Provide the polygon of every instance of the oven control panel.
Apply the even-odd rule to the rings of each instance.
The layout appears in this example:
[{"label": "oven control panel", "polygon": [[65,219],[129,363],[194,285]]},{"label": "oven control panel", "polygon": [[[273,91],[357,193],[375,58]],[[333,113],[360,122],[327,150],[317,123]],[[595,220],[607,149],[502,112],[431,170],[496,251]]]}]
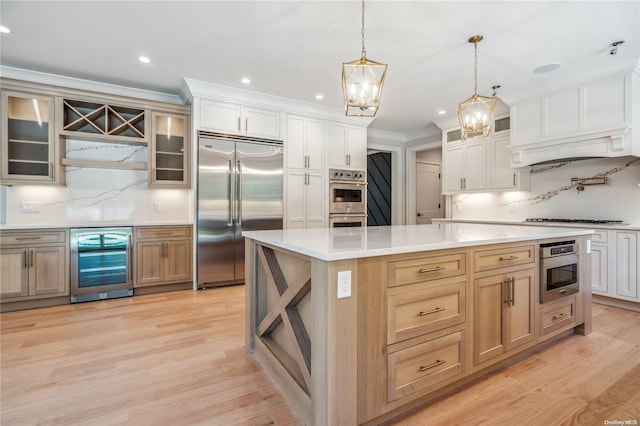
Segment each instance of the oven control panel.
[{"label": "oven control panel", "polygon": [[330,180],[335,181],[363,182],[366,182],[366,171],[358,170],[331,169],[329,170]]}]

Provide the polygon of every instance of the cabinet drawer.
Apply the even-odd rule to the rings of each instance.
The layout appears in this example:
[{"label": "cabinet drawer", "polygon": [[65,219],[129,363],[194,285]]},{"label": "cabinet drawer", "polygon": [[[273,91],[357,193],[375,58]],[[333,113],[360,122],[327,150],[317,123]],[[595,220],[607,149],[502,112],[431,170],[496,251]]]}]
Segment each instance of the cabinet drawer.
[{"label": "cabinet drawer", "polygon": [[464,331],[460,331],[407,348],[388,355],[388,402],[392,401],[430,387],[436,384],[442,385],[447,379],[451,379],[465,371],[464,360]]},{"label": "cabinet drawer", "polygon": [[191,226],[168,226],[166,227],[135,227],[135,233],[136,239],[155,239],[178,238],[187,238],[191,237]]},{"label": "cabinet drawer", "polygon": [[390,344],[465,322],[465,281],[434,287],[428,284],[420,284],[422,289],[411,286],[411,291],[401,293],[388,296],[388,312],[387,343]]},{"label": "cabinet drawer", "polygon": [[596,230],[594,234],[591,235],[591,241],[595,243],[604,243],[608,242],[608,232],[606,231]]},{"label": "cabinet drawer", "polygon": [[540,335],[543,336],[557,330],[567,328],[575,325],[575,295],[549,305],[541,306]]},{"label": "cabinet drawer", "polygon": [[425,281],[438,279],[466,274],[466,255],[463,253],[453,253],[455,254],[419,258],[392,262],[388,262],[388,287],[392,287]]},{"label": "cabinet drawer", "polygon": [[50,230],[44,230],[37,232],[2,232],[0,235],[0,244],[3,245],[16,244],[25,245],[29,245],[45,243],[49,244],[52,243],[64,243],[66,240],[66,230],[58,230],[54,231]]},{"label": "cabinet drawer", "polygon": [[535,251],[535,245],[526,245],[522,246],[516,246],[491,250],[474,251],[474,271],[478,272],[534,262],[535,258],[534,249]]}]

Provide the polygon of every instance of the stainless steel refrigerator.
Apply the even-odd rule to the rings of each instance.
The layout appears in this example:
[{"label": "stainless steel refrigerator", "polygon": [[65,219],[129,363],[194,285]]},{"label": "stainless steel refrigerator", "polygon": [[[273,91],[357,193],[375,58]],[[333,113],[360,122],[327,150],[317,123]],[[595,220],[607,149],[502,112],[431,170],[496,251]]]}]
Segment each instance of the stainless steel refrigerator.
[{"label": "stainless steel refrigerator", "polygon": [[198,168],[198,213],[197,280],[199,288],[240,283],[244,282],[244,239],[241,234],[243,230],[257,230],[282,229],[283,207],[283,148],[281,142],[261,141],[238,137],[230,137],[200,132],[199,137]]}]

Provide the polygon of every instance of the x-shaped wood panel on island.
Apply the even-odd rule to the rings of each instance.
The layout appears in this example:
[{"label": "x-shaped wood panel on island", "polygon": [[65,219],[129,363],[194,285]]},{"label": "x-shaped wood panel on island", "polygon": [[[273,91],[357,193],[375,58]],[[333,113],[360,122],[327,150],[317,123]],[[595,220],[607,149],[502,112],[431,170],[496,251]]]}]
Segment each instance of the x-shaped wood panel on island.
[{"label": "x-shaped wood panel on island", "polygon": [[[310,266],[306,264],[302,272],[290,277],[288,282],[273,249],[258,245],[258,256],[264,268],[268,284],[268,290],[272,296],[272,302],[268,312],[259,323],[256,330],[256,334],[272,352],[277,353],[280,360],[285,361],[283,365],[301,387],[309,394],[311,379],[311,341],[297,305],[311,290]],[[293,342],[292,354],[287,353],[275,340],[271,338],[271,333],[282,324],[286,332]]]}]

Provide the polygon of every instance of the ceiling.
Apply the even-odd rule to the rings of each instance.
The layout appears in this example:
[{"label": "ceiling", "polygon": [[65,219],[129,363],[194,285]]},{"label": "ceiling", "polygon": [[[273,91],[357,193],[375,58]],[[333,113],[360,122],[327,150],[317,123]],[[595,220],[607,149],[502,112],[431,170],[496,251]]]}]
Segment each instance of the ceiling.
[{"label": "ceiling", "polygon": [[[341,63],[360,58],[361,3],[357,1],[0,1],[0,22],[13,31],[0,37],[0,65],[174,94],[182,94],[184,77],[340,108],[342,104],[340,83]],[[501,85],[497,95],[508,104],[550,91],[570,87],[609,74],[631,70],[640,57],[640,1],[469,1],[367,1],[365,18],[367,58],[389,64],[379,111],[370,128],[407,135],[418,134],[436,123],[455,120],[457,103],[473,95],[473,45],[466,41],[474,34],[485,35],[478,47],[478,93],[491,96],[493,85]],[[546,74],[533,74],[533,68],[550,63],[561,63],[561,68]],[[616,55],[609,54],[609,44],[624,39]],[[139,54],[152,58],[150,65],[138,62]],[[240,82],[243,76],[252,79],[248,86]],[[324,99],[316,101],[315,94],[324,94]]]}]

